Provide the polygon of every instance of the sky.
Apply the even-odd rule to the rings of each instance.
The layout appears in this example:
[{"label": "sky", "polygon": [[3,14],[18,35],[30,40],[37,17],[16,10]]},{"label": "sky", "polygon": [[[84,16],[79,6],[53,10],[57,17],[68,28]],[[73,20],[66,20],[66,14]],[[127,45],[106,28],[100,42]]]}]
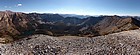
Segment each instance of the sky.
[{"label": "sky", "polygon": [[55,13],[68,14],[72,14],[87,15],[127,15],[136,16],[140,16],[140,0],[0,0],[0,11],[10,10],[12,11],[19,12],[32,13],[30,12],[45,13]]}]

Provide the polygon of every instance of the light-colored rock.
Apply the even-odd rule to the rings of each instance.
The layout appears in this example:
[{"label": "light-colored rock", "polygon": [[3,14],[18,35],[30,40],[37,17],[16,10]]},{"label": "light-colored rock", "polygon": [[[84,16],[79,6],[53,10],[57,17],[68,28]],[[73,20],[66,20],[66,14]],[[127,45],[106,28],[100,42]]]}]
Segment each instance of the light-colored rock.
[{"label": "light-colored rock", "polygon": [[90,38],[86,37],[76,37],[72,36],[64,37],[53,37],[45,35],[38,35],[28,36],[32,39],[27,40],[27,38],[21,39],[23,40],[15,41],[14,43],[4,44],[0,44],[0,53],[3,55],[31,55],[49,55],[80,55],[111,55],[139,55],[140,53],[140,33],[139,35],[140,31],[139,29],[137,30],[125,31],[123,32],[111,34],[103,36],[94,37]]}]

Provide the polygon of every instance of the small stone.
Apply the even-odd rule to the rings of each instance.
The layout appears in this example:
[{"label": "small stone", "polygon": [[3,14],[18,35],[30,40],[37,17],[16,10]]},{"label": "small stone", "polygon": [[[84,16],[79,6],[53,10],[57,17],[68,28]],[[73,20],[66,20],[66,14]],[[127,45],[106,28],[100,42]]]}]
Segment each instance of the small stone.
[{"label": "small stone", "polygon": [[50,48],[52,47],[48,46],[46,47]]}]

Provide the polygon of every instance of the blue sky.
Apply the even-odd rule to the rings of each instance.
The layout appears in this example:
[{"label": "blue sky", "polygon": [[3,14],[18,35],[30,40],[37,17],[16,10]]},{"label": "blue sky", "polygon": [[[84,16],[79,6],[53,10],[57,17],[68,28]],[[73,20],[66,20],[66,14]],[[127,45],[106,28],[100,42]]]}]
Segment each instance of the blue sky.
[{"label": "blue sky", "polygon": [[31,12],[46,13],[56,13],[69,14],[73,14],[88,15],[125,15],[140,16],[140,0],[0,0],[0,11],[8,10],[20,12]]}]

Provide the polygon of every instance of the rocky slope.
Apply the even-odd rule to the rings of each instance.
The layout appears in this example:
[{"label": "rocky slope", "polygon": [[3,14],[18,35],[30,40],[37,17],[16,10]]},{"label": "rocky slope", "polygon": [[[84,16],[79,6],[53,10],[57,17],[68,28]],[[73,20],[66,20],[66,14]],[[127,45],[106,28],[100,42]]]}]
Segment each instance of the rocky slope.
[{"label": "rocky slope", "polygon": [[24,13],[19,12],[5,11],[1,11],[0,14],[0,37],[10,37],[14,38],[18,35],[26,34],[26,32],[29,32],[35,29],[37,25],[36,26],[37,22],[32,20],[30,16],[29,18],[28,15]]},{"label": "rocky slope", "polygon": [[140,31],[139,29],[137,30],[125,31],[117,33],[107,35],[103,36],[94,37],[90,38],[86,37],[73,37],[71,36],[55,37],[44,35],[33,35],[27,38],[22,39],[18,41],[12,42],[14,43],[4,44],[0,44],[0,53],[3,55],[44,55],[42,54],[47,55],[139,55],[140,53],[140,46],[139,48],[140,42]]},{"label": "rocky slope", "polygon": [[91,27],[101,35],[103,35],[111,33],[123,31],[136,29],[140,27],[140,23],[139,25],[140,21],[137,20],[133,18],[123,18],[115,16],[113,17],[107,17],[103,20],[97,24],[93,27]]},{"label": "rocky slope", "polygon": [[104,19],[99,22],[92,27],[89,27],[89,31],[88,29],[83,32],[87,32],[87,34],[90,34],[92,36],[101,35],[105,35],[118,32],[130,30],[137,29],[140,27],[140,23],[139,25],[140,22],[140,21],[139,21],[136,19],[131,17],[127,18],[125,18],[117,16],[106,16],[108,17],[104,17]]}]

